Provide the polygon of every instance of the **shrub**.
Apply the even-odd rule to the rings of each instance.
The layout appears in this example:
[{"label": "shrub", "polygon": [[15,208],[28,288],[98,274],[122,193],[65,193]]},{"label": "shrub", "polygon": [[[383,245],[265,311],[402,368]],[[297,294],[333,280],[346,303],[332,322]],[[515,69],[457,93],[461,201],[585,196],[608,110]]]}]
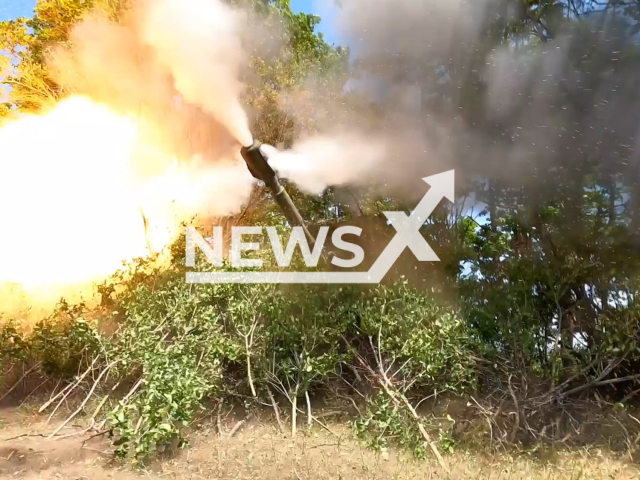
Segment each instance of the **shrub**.
[{"label": "shrub", "polygon": [[467,329],[463,321],[451,309],[440,306],[431,297],[420,291],[409,286],[406,281],[393,286],[379,286],[366,293],[354,304],[347,307],[361,319],[362,329],[366,335],[378,339],[381,353],[403,365],[403,371],[407,377],[411,377],[416,387],[436,387],[440,391],[459,393],[475,386],[475,374],[470,356],[471,346]]},{"label": "shrub", "polygon": [[[3,352],[15,358],[38,360],[47,373],[71,377],[81,370],[92,374],[72,381],[93,383],[87,391],[102,398],[94,417],[114,392],[122,392],[121,397],[105,416],[119,457],[144,458],[182,440],[182,429],[193,423],[207,398],[224,395],[268,401],[268,389],[277,389],[289,399],[295,412],[296,400],[339,374],[341,364],[354,360],[345,340],[365,336],[380,338],[382,356],[403,364],[402,374],[417,387],[430,387],[459,393],[473,384],[464,326],[453,312],[439,306],[425,294],[402,283],[391,287],[331,286],[302,285],[298,286],[224,284],[190,285],[184,281],[184,239],[180,239],[172,249],[174,257],[168,265],[152,260],[137,260],[99,288],[102,298],[100,318],[117,324],[116,332],[108,336],[82,317],[86,312],[82,305],[75,307],[62,303],[55,316],[40,323],[29,337],[23,339],[9,323],[2,331]],[[361,426],[375,425],[371,415]]]}]

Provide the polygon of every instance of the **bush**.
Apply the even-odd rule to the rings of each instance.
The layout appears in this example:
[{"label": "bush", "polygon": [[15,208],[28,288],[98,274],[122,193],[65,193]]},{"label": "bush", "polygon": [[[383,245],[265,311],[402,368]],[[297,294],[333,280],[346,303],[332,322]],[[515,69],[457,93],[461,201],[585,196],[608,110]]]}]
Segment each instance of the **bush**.
[{"label": "bush", "polygon": [[416,387],[436,387],[440,391],[460,393],[475,386],[475,374],[470,356],[471,346],[467,329],[464,322],[450,309],[440,306],[430,297],[423,292],[410,287],[406,281],[392,286],[379,286],[366,293],[355,304],[345,306],[360,318],[363,332],[368,336],[379,339],[379,347],[383,354],[403,365],[403,373],[412,379]]},{"label": "bush", "polygon": [[81,315],[84,309],[84,305],[70,306],[63,300],[56,308],[52,315],[36,324],[30,333],[25,333],[14,320],[10,320],[0,326],[0,359],[14,363],[39,363],[41,372],[54,377],[69,377],[76,374],[82,363],[90,359],[100,351],[102,339],[94,324],[86,321]]},{"label": "bush", "polygon": [[[399,447],[410,451],[418,458],[425,458],[429,450],[429,446],[420,431],[414,418],[404,409],[398,408],[384,391],[380,390],[377,395],[368,399],[366,411],[364,415],[353,423],[356,434],[366,440],[368,446],[378,451],[386,451],[392,443]],[[449,453],[453,452],[455,444],[451,434],[451,430],[455,422],[451,417],[447,416],[445,424],[437,422],[433,418],[427,419],[421,418],[424,427],[433,430],[437,429],[437,437],[440,450]],[[429,424],[425,425],[425,420],[429,420]]]},{"label": "bush", "polygon": [[[152,260],[136,261],[99,288],[103,298],[98,316],[117,325],[116,331],[109,337],[83,318],[84,306],[72,307],[63,303],[53,317],[39,324],[30,336],[23,338],[10,323],[5,326],[0,337],[5,354],[15,359],[40,361],[45,372],[70,378],[80,371],[90,370],[84,381],[95,378],[95,394],[103,396],[98,411],[115,390],[123,394],[106,416],[119,456],[141,458],[163,450],[181,440],[183,428],[193,423],[207,398],[224,395],[268,401],[269,390],[276,389],[295,405],[297,399],[339,375],[341,364],[353,361],[353,346],[367,345],[366,336],[380,340],[382,356],[403,365],[401,374],[417,388],[427,387],[459,393],[474,385],[464,325],[453,312],[439,306],[425,294],[403,283],[391,287],[331,286],[236,285],[232,284],[189,285],[184,280],[184,238],[173,246],[174,259],[166,266]],[[375,423],[370,419],[362,424],[361,430]],[[364,340],[349,346],[347,341]]]},{"label": "bush", "polygon": [[156,288],[142,284],[132,290],[126,290],[116,302],[125,317],[111,342],[108,353],[109,363],[120,378],[130,378],[143,383],[126,401],[121,402],[109,415],[112,425],[112,432],[118,435],[118,455],[125,456],[133,449],[134,456],[145,456],[155,448],[162,449],[179,435],[181,427],[189,425],[193,421],[196,410],[201,407],[203,398],[222,390],[223,366],[239,357],[239,348],[225,335],[223,319],[214,302],[220,293],[212,289],[190,289],[178,275],[170,279],[164,278]]}]

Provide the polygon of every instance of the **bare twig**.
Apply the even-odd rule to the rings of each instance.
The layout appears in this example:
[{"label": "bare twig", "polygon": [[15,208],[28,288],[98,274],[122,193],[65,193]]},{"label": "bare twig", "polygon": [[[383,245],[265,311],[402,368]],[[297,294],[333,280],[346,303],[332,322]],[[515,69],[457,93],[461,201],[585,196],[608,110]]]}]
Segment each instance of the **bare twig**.
[{"label": "bare twig", "polygon": [[29,398],[45,384],[51,380],[48,378],[44,378],[46,379],[42,382],[27,395],[22,401],[20,405],[21,406],[25,404]]},{"label": "bare twig", "polygon": [[114,365],[112,364],[104,368],[97,378],[89,392],[79,407],[61,424],[56,429],[53,433],[48,436],[49,439],[54,436],[83,409],[89,400],[92,396],[97,386],[102,378],[111,368]]},{"label": "bare twig", "polygon": [[223,436],[223,430],[221,418],[222,402],[221,400],[218,404],[217,411],[217,428],[219,436]]},{"label": "bare twig", "polygon": [[619,403],[623,404],[632,398],[639,393],[640,393],[640,389],[635,389],[637,390],[632,391],[626,395],[623,399],[621,399]]},{"label": "bare twig", "polygon": [[133,395],[142,384],[144,382],[144,378],[142,377],[141,376],[128,393],[122,400],[122,405],[126,404]]},{"label": "bare twig", "polygon": [[239,421],[238,421],[234,427],[231,430],[228,435],[228,437],[233,437],[238,430],[243,426],[246,421],[246,419],[244,419]]},{"label": "bare twig", "polygon": [[[364,361],[357,351],[352,349],[356,359],[375,378],[392,401],[398,405],[404,405],[416,422],[419,430],[425,440],[426,440],[441,466],[446,473],[451,473],[438,449],[436,444],[429,435],[421,421],[419,416],[414,408],[405,396],[401,393],[396,391],[388,378],[385,374],[381,361],[381,354],[378,348],[378,369],[380,374],[376,375],[375,371]],[[380,338],[378,343],[380,346]]]},{"label": "bare twig", "polygon": [[99,450],[100,449],[96,449],[89,447],[87,447],[83,445],[81,448],[94,452],[107,456],[111,456],[112,454],[112,452]]},{"label": "bare twig", "polygon": [[105,435],[105,434],[109,432],[109,429],[105,429],[107,430],[103,430],[99,431],[93,435],[92,435],[87,438],[83,440],[82,444],[82,448],[84,448],[84,446],[86,443],[94,438]]},{"label": "bare twig", "polygon": [[44,404],[39,410],[38,413],[41,413],[60,397],[62,397],[52,412],[47,419],[47,423],[49,422],[60,406],[72,392],[76,388],[77,388],[85,377],[93,370],[94,366],[98,359],[96,356],[93,361],[89,368],[79,377],[72,383],[67,386],[51,399]]},{"label": "bare twig", "polygon": [[305,390],[305,395],[307,407],[307,422],[308,426],[311,426],[313,422],[313,417],[311,409],[311,404],[308,392],[309,391]]},{"label": "bare twig", "polygon": [[20,379],[6,392],[0,397],[0,401],[4,400],[26,377],[34,370],[40,366],[41,364],[42,363],[38,362],[20,377]]},{"label": "bare twig", "polygon": [[109,398],[111,394],[115,391],[120,384],[120,382],[117,382],[112,388],[110,392],[106,395],[105,396],[94,411],[90,419],[92,426],[94,422],[96,417],[102,408]]},{"label": "bare twig", "polygon": [[357,404],[353,398],[349,396],[340,395],[339,393],[335,392],[334,394],[339,398],[345,399],[351,402],[351,403],[354,408],[358,413],[359,416],[362,416],[362,413]]},{"label": "bare twig", "polygon": [[285,434],[285,430],[281,420],[278,405],[276,402],[274,397],[270,389],[267,387],[268,396],[269,396],[275,415],[280,431],[283,435]]},{"label": "bare twig", "polygon": [[[320,421],[317,417],[312,415],[312,421],[316,422],[316,423],[329,433],[338,438],[340,438],[340,435],[339,435],[334,432],[324,423]],[[299,413],[304,413],[302,410],[298,409]]]},{"label": "bare twig", "polygon": [[560,385],[556,387],[549,392],[548,391],[548,396],[552,396],[552,395],[568,386],[571,382],[583,375],[584,375],[595,366],[602,361],[602,358],[597,358],[589,364],[586,368],[582,370],[578,373],[572,376],[566,380]]},{"label": "bare twig", "polygon": [[434,391],[434,393],[425,397],[418,402],[415,407],[417,410],[421,404],[425,401],[435,397],[440,393],[442,393],[443,392]]},{"label": "bare twig", "polygon": [[248,382],[250,386],[251,392],[253,397],[257,399],[257,393],[253,381],[251,367],[251,348],[253,344],[254,333],[256,328],[258,324],[258,318],[254,317],[253,323],[246,334],[242,334],[239,330],[237,330],[240,335],[244,338],[246,355],[247,371]]},{"label": "bare twig", "polygon": [[344,378],[341,376],[338,377],[343,381],[356,393],[362,398],[366,400],[366,396],[361,393],[358,389]]},{"label": "bare twig", "polygon": [[360,375],[356,368],[352,365],[348,363],[345,363],[346,366],[353,372],[356,379],[356,381],[361,382],[362,380]]},{"label": "bare twig", "polygon": [[615,378],[607,380],[597,381],[597,379],[584,385],[575,388],[563,394],[564,397],[569,396],[573,394],[578,393],[591,387],[598,386],[602,386],[640,379],[640,374],[630,375],[630,376]]},{"label": "bare twig", "polygon": [[509,392],[512,398],[514,403],[516,419],[509,439],[510,443],[514,443],[516,436],[520,426],[520,410],[518,400],[512,386],[511,381],[512,376],[510,374],[508,381],[508,386]]},{"label": "bare twig", "polygon": [[4,442],[5,441],[9,441],[18,439],[26,437],[45,437],[45,435],[43,434],[21,434],[16,436],[0,439],[0,441]]},{"label": "bare twig", "polygon": [[297,392],[298,388],[296,386],[296,390],[293,394],[291,398],[291,432],[292,438],[295,438],[297,429]]}]

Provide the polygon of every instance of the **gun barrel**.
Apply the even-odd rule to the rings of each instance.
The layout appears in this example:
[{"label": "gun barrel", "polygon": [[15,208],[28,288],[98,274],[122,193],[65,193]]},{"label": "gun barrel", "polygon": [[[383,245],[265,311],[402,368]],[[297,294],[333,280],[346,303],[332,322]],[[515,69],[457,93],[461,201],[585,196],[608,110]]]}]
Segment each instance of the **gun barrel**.
[{"label": "gun barrel", "polygon": [[248,147],[242,147],[241,154],[254,178],[263,181],[287,220],[293,226],[301,226],[312,249],[316,241],[308,230],[302,217],[288,194],[280,182],[276,173],[269,164],[260,149],[261,143],[255,140],[252,145]]}]

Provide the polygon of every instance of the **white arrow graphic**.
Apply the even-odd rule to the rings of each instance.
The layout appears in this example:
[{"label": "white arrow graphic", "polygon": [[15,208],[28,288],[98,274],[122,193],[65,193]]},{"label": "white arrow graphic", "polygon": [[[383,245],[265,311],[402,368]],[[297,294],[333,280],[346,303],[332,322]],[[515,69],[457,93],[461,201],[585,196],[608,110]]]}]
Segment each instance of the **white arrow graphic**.
[{"label": "white arrow graphic", "polygon": [[290,284],[305,283],[340,283],[344,284],[363,283],[379,283],[390,270],[405,248],[410,248],[413,253],[419,261],[441,261],[419,231],[443,198],[455,202],[455,182],[454,169],[443,173],[423,178],[431,187],[427,193],[418,204],[413,212],[408,216],[403,212],[383,212],[397,232],[394,237],[372,266],[368,272],[187,272],[186,277],[186,283],[286,283]]},{"label": "white arrow graphic", "polygon": [[441,261],[419,231],[428,218],[439,204],[443,197],[453,202],[455,198],[454,194],[455,184],[454,170],[423,178],[425,182],[431,186],[428,192],[419,203],[408,218],[404,212],[383,212],[398,232],[367,273],[371,276],[371,283],[379,283],[389,271],[406,247],[410,248],[419,261]]}]

